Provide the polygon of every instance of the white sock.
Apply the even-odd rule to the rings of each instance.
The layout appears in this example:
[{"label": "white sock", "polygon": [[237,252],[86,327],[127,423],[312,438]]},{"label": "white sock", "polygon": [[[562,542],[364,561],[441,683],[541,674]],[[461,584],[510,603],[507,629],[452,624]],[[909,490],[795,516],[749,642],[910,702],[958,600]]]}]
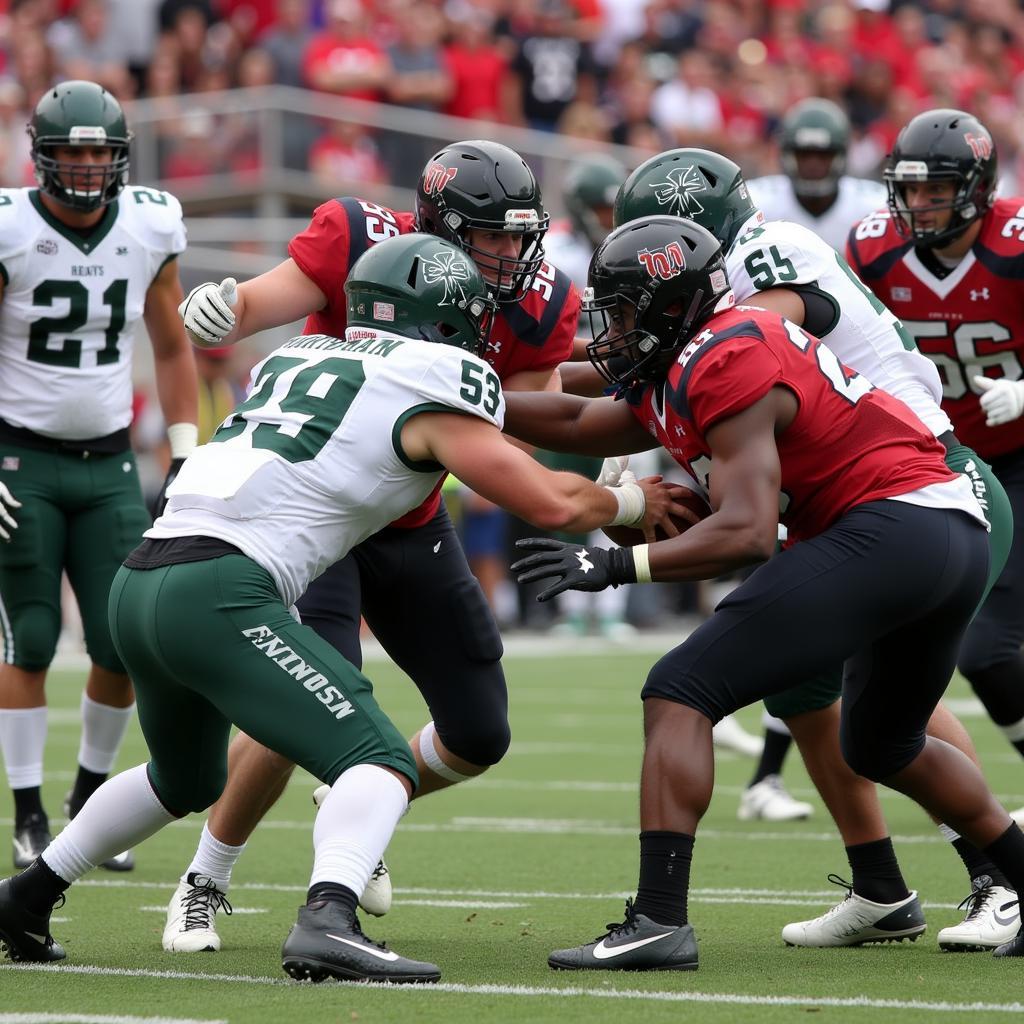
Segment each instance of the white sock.
[{"label": "white sock", "polygon": [[762,711],[761,725],[766,729],[784,735],[789,735],[790,731],[784,722],[780,719],[768,713],[767,711]]},{"label": "white sock", "polygon": [[47,732],[47,708],[43,706],[24,709],[0,709],[0,749],[2,753],[10,789],[20,789],[41,786],[43,778],[43,757]]},{"label": "white sock", "polygon": [[942,823],[938,824],[938,829],[941,835],[947,842],[952,843],[959,839],[960,835],[952,828]]},{"label": "white sock", "polygon": [[175,819],[159,801],[149,781],[146,763],[117,775],[103,783],[88,800],[79,813],[46,849],[42,857],[47,865],[65,881],[74,882],[97,864],[139,844]]},{"label": "white sock", "polygon": [[244,850],[246,845],[232,846],[218,840],[210,833],[208,821],[204,826],[196,852],[186,874],[196,873],[211,878],[221,892],[227,892],[233,867]]},{"label": "white sock", "polygon": [[398,823],[408,806],[408,798],[404,787],[394,775],[378,765],[361,764],[348,769],[338,777],[320,808],[314,824],[314,863],[310,885],[327,882],[344,885],[361,896]]},{"label": "white sock", "polygon": [[135,709],[134,703],[126,708],[114,707],[98,703],[83,692],[81,702],[82,730],[78,758],[78,763],[89,772],[106,775],[112,770],[118,752]]},{"label": "white sock", "polygon": [[1007,725],[997,726],[1011,743],[1015,743],[1024,740],[1024,718],[1017,722]]}]

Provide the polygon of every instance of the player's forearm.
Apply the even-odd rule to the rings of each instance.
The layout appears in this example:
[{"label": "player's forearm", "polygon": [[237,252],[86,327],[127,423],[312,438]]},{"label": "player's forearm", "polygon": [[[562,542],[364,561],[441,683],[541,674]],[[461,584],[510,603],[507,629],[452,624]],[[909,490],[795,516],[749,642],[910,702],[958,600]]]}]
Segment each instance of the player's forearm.
[{"label": "player's forearm", "polygon": [[617,432],[612,432],[587,415],[589,400],[572,395],[548,393],[529,394],[523,393],[506,393],[506,410],[503,429],[508,434],[537,447],[549,450],[568,453],[601,456],[631,453],[649,448],[649,440],[638,448],[628,443],[630,439]]},{"label": "player's forearm", "polygon": [[706,580],[715,578],[726,573],[765,561],[774,553],[778,527],[747,521],[738,521],[724,513],[714,513],[677,537],[648,545],[648,556],[652,580],[657,582]]},{"label": "player's forearm", "polygon": [[157,393],[164,419],[168,425],[179,423],[197,423],[197,396],[198,384],[194,357],[190,346],[182,346],[167,354],[154,353]]},{"label": "player's forearm", "polygon": [[573,395],[587,397],[598,397],[603,396],[607,383],[590,362],[584,363],[574,361],[561,364],[559,368],[563,392]]}]

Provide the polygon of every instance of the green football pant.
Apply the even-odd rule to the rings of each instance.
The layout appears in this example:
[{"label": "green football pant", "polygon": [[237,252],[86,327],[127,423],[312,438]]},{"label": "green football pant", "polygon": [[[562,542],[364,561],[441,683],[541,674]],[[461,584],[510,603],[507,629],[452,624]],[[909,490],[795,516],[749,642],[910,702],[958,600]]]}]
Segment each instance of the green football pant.
[{"label": "green football pant", "polygon": [[347,768],[364,762],[394,768],[418,785],[417,769],[406,741],[376,703],[370,681],[311,629],[296,622],[285,607],[268,572],[241,553],[149,570],[122,568],[115,577],[109,598],[110,626],[114,642],[135,684],[139,719],[151,755],[150,778],[166,809],[177,815],[202,810],[216,801],[226,783],[228,738],[232,722],[256,740],[303,767],[329,785]]},{"label": "green football pant", "polygon": [[[984,509],[991,526],[989,537],[990,562],[986,586],[978,607],[982,605],[1006,564],[1013,537],[1013,517],[1011,505],[1005,490],[989,466],[970,448],[960,445],[947,450],[945,463],[953,472],[966,474],[974,487],[976,496]],[[784,692],[765,699],[764,706],[770,714],[783,719],[827,707],[839,699],[842,687],[843,667],[839,667]]]}]

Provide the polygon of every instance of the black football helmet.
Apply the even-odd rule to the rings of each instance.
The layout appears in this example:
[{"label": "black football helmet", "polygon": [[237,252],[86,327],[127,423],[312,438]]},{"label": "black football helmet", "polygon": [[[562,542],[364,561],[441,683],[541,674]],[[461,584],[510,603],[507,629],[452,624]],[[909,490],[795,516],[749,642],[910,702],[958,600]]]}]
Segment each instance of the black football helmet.
[{"label": "black football helmet", "polygon": [[[540,188],[533,173],[522,158],[506,146],[485,139],[451,144],[441,149],[428,162],[417,185],[416,216],[418,230],[436,235],[459,246],[474,259],[486,274],[493,274],[495,295],[500,303],[520,302],[529,291],[544,258],[542,241],[551,220],[543,207]],[[468,234],[471,229],[512,234],[521,239],[518,258],[499,258],[470,243]]]},{"label": "black football helmet", "polygon": [[[884,171],[889,207],[896,226],[902,235],[912,237],[917,246],[932,247],[951,242],[961,235],[969,225],[983,216],[994,203],[997,171],[996,149],[990,133],[973,115],[954,109],[935,109],[915,116],[899,133]],[[930,207],[931,210],[951,210],[951,220],[943,230],[926,230],[915,225],[916,214],[907,208],[902,187],[906,182],[949,181],[955,184],[954,196],[948,204]]]},{"label": "black football helmet", "polygon": [[663,215],[633,220],[615,229],[597,249],[590,264],[588,286],[584,294],[584,311],[590,315],[594,340],[586,347],[591,361],[609,383],[620,386],[659,380],[694,334],[714,313],[730,307],[734,301],[719,240],[692,220]]},{"label": "black football helmet", "polygon": [[[26,129],[32,141],[31,156],[39,189],[72,209],[94,211],[116,199],[128,181],[131,133],[119,102],[103,87],[91,81],[74,80],[61,83],[44,92]],[[92,164],[56,160],[52,150],[58,146],[108,146],[114,154],[111,163],[102,168]]]}]

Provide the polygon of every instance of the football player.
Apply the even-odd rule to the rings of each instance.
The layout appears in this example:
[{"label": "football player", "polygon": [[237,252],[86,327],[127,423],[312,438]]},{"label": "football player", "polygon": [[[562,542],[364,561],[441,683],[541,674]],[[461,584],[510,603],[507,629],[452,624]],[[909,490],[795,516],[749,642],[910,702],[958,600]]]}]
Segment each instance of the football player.
[{"label": "football player", "polygon": [[[792,223],[767,221],[749,194],[739,167],[732,160],[701,149],[678,149],[650,158],[625,182],[614,207],[617,224],[654,212],[670,172],[682,168],[691,184],[690,203],[701,208],[692,218],[715,234],[724,247],[728,274],[738,301],[750,300],[782,314],[826,342],[842,362],[906,403],[945,446],[948,468],[970,476],[991,524],[989,589],[1005,563],[1012,539],[1012,514],[1006,493],[988,465],[976,453],[957,442],[949,418],[940,407],[941,383],[934,365],[920,353],[897,318],[863,286],[840,255],[807,229]],[[917,898],[904,883],[873,786],[844,768],[837,743],[842,670],[839,665],[828,674],[765,700],[767,710],[793,727],[806,763],[844,839],[853,876],[847,900],[818,919],[786,925],[782,938],[796,945],[850,945],[887,937],[879,923],[904,915],[899,931],[908,932],[906,914],[912,911],[919,934],[925,927]],[[1017,932],[1016,895],[996,867],[948,827],[941,829],[965,862],[971,887],[965,922],[939,932],[939,945],[948,949],[992,949]],[[788,741],[770,729],[760,765],[740,804],[740,816],[767,800],[777,801],[777,784],[765,773],[779,770]],[[947,710],[941,707],[928,730],[977,759],[969,738]]]},{"label": "football player", "polygon": [[[989,557],[986,520],[969,479],[945,465],[945,448],[909,408],[842,363],[820,340],[774,312],[734,303],[719,241],[694,222],[663,216],[632,220],[614,231],[594,255],[586,306],[605,324],[591,345],[591,359],[622,398],[590,400],[562,395],[510,396],[506,428],[514,435],[546,447],[622,454],[648,448],[652,436],[709,491],[713,513],[677,538],[623,549],[587,548],[546,539],[520,542],[536,551],[513,566],[521,582],[554,577],[541,600],[570,587],[594,591],[623,582],[709,578],[742,566],[762,563],[685,642],[654,666],[644,686],[646,747],[641,785],[640,881],[622,922],[597,940],[551,954],[553,969],[680,970],[697,968],[697,949],[686,906],[694,833],[710,800],[713,782],[711,725],[722,715],[846,660],[841,715],[843,754],[853,772],[903,791],[970,839],[1012,880],[1024,886],[1024,835],[989,792],[975,763],[955,747],[927,736],[924,729],[952,673],[962,634],[986,585]],[[772,558],[780,515],[793,544]],[[1019,934],[995,951],[1000,955],[1024,955]]]},{"label": "football player", "polygon": [[806,226],[832,247],[842,251],[851,225],[870,212],[885,206],[886,192],[882,183],[853,177],[845,173],[850,134],[849,119],[839,106],[827,99],[809,98],[797,103],[787,111],[781,123],[779,137],[780,157],[784,173],[752,179],[748,183],[753,200],[769,220],[786,220]]},{"label": "football player", "polygon": [[[435,237],[413,234],[390,240],[356,261],[346,285],[349,323],[344,340],[324,335],[297,336],[255,367],[249,397],[185,463],[168,493],[167,508],[119,570],[110,593],[113,639],[138,686],[139,716],[152,759],[105,782],[66,829],[26,871],[0,884],[0,942],[13,960],[51,962],[66,955],[50,934],[50,913],[72,883],[113,852],[142,841],[176,819],[210,806],[225,784],[231,723],[331,786],[313,827],[315,854],[308,898],[282,948],[283,968],[295,978],[429,982],[438,980],[439,968],[386,951],[363,935],[356,914],[357,901],[420,780],[410,747],[373,700],[371,685],[355,666],[290,611],[311,582],[350,549],[427,499],[449,468],[482,494],[542,528],[584,530],[615,522],[653,527],[670,519],[672,488],[655,478],[613,489],[545,469],[502,437],[503,397],[499,379],[484,357],[494,306],[484,280],[465,252]],[[213,881],[190,876],[189,883],[199,889]]]},{"label": "football player", "polygon": [[[29,865],[50,841],[49,821],[40,796],[47,722],[45,683],[61,627],[61,577],[66,572],[80,608],[91,667],[81,703],[82,729],[76,777],[64,810],[72,818],[112,767],[135,705],[131,683],[109,634],[106,600],[115,571],[151,521],[144,504],[129,436],[132,413],[132,358],[134,337],[142,320],[153,346],[157,389],[171,447],[170,479],[196,443],[196,373],[192,348],[175,312],[182,296],[177,259],[186,246],[180,203],[165,191],[128,185],[131,135],[119,102],[99,85],[86,81],[66,81],[43,93],[27,126],[38,187],[0,190],[0,495],[14,496],[17,525],[0,545],[0,595],[4,656],[0,671],[0,746],[14,799],[14,866]],[[129,850],[104,865],[115,870],[130,870],[134,861]]]},{"label": "football player", "polygon": [[[449,240],[473,258],[500,301],[486,356],[505,390],[558,388],[557,367],[570,353],[579,313],[579,294],[568,278],[544,260],[543,239],[549,221],[534,174],[518,154],[494,141],[467,141],[444,146],[427,164],[419,181],[415,212],[394,211],[352,196],[333,200],[318,207],[308,228],[290,242],[288,260],[236,289],[232,280],[198,286],[181,307],[186,327],[201,344],[224,345],[307,314],[306,332],[342,335],[346,324],[345,281],[356,258],[378,242],[419,229]],[[501,759],[509,743],[506,687],[501,665],[502,645],[496,624],[436,491],[417,508],[361,544],[313,583],[298,605],[302,618],[354,664],[360,665],[359,624],[362,612],[378,640],[422,692],[433,719],[410,740],[421,778],[418,796],[473,777]],[[292,769],[289,763],[243,735],[234,739],[228,786],[211,813],[196,853],[169,904],[163,948],[184,951],[219,948],[213,900],[186,883],[191,874],[213,879],[222,893],[249,835],[283,789]],[[390,878],[382,864],[363,898],[364,909],[384,914],[390,902]]]},{"label": "football player", "polygon": [[[900,132],[884,173],[889,195],[889,209],[867,216],[850,232],[846,257],[861,278],[900,319],[923,353],[935,362],[942,381],[942,406],[962,442],[974,448],[991,466],[1007,492],[1018,524],[1024,521],[1024,389],[1021,360],[1024,356],[1024,302],[1018,282],[1024,271],[1024,197],[995,199],[997,160],[992,136],[976,118],[960,110],[936,109],[917,115]],[[1024,537],[1018,525],[1004,570],[968,631],[958,665],[993,720],[1023,756],[1024,746]]]}]

